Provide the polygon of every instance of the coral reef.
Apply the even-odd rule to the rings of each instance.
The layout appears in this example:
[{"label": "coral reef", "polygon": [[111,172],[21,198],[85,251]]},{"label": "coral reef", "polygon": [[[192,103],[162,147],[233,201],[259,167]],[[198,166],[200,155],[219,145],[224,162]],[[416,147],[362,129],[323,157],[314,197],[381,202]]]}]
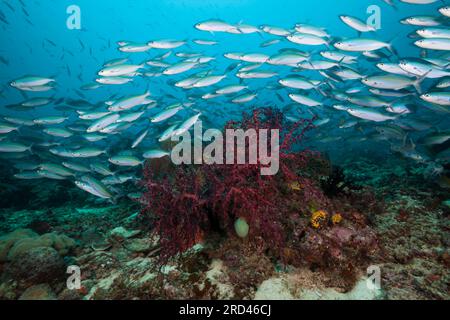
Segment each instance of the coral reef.
[{"label": "coral reef", "polygon": [[35,247],[16,255],[6,266],[6,273],[12,276],[12,278],[19,280],[29,285],[31,284],[50,283],[60,280],[65,271],[65,263],[56,250],[50,247],[42,247]]},{"label": "coral reef", "polygon": [[[48,199],[46,190],[33,208],[24,209],[19,204],[0,209],[0,299],[58,299],[65,300],[88,299],[441,299],[449,300],[449,209],[444,202],[449,198],[447,189],[439,186],[439,178],[427,176],[425,167],[408,166],[392,158],[381,163],[365,159],[340,164],[338,170],[324,155],[301,149],[302,129],[312,130],[307,123],[297,124],[291,136],[293,143],[282,152],[284,169],[277,176],[261,178],[258,166],[188,166],[174,167],[165,158],[148,162],[144,184],[146,191],[143,212],[140,202],[121,201],[114,205],[99,202],[93,198],[76,201],[77,197],[56,206],[44,204]],[[294,124],[285,126],[276,113],[262,110],[244,116],[243,123],[229,123],[231,127],[260,128],[277,124],[282,127],[283,137],[287,137]],[[365,283],[368,265],[379,267],[381,272],[381,290],[367,290]],[[81,289],[66,288],[66,265],[78,265],[81,270]]]},{"label": "coral reef", "polygon": [[44,247],[51,247],[59,254],[63,256],[67,254],[76,244],[74,240],[65,235],[61,235],[54,233],[48,233],[40,236],[29,229],[19,229],[1,237],[0,238],[0,262],[14,260],[17,256],[22,254],[33,248]]},{"label": "coral reef", "polygon": [[[159,242],[152,230],[137,231],[136,226],[140,224],[134,213],[123,215],[121,207],[89,208],[65,207],[65,212],[73,212],[72,227],[55,225],[54,229],[59,233],[63,230],[71,230],[71,236],[79,240],[79,246],[74,250],[71,264],[79,265],[83,273],[80,290],[70,290],[65,287],[65,277],[40,284],[23,286],[6,271],[7,262],[3,262],[3,271],[0,281],[0,298],[8,299],[130,299],[304,299],[448,299],[448,235],[448,224],[442,207],[434,208],[430,206],[434,201],[408,197],[400,193],[391,195],[392,200],[387,201],[384,211],[376,216],[371,230],[352,215],[339,210],[342,220],[334,225],[332,218],[339,211],[327,211],[331,220],[321,229],[314,229],[309,223],[311,212],[292,221],[295,230],[300,231],[298,226],[302,225],[305,232],[290,236],[283,253],[288,260],[284,263],[277,259],[277,254],[260,238],[240,238],[232,233],[225,237],[215,233],[202,245],[197,245],[185,251],[160,268],[160,272],[153,270],[158,263]],[[361,258],[363,263],[354,259],[351,246],[362,247],[359,242],[373,240],[374,232],[382,249],[369,258]],[[382,273],[381,292],[365,290],[366,263],[378,265]],[[112,217],[106,227],[98,220],[90,220],[100,232],[79,229],[74,226],[86,218],[85,214],[95,214],[100,217]],[[342,249],[342,265],[352,269],[352,274],[347,273],[345,268],[331,268],[339,255],[330,256],[331,250],[326,247]],[[37,235],[28,229],[14,232],[16,240]],[[101,248],[92,246],[101,242],[109,244]],[[116,234],[130,236],[117,239]],[[81,214],[80,220],[74,219]]]},{"label": "coral reef", "polygon": [[[255,276],[255,270],[259,270],[262,257],[286,265],[318,268],[339,274],[346,279],[346,286],[350,288],[355,282],[357,269],[366,265],[379,248],[376,235],[371,229],[369,216],[373,214],[377,201],[370,191],[352,187],[341,170],[334,170],[327,160],[317,153],[301,149],[301,141],[306,132],[312,129],[312,123],[306,120],[291,124],[285,122],[282,114],[272,109],[256,109],[250,114],[244,114],[242,122],[230,122],[225,128],[259,129],[280,129],[280,172],[272,177],[260,175],[261,161],[255,164],[184,166],[169,169],[164,172],[154,170],[151,163],[146,167],[143,186],[147,189],[141,202],[145,204],[141,215],[154,222],[154,228],[161,241],[160,265],[166,264],[174,257],[199,242],[205,242],[214,247],[214,258],[222,260],[227,268],[233,271],[230,277],[234,283],[243,283],[246,290],[235,293],[239,297],[246,297],[272,270],[265,270],[261,279]],[[260,252],[255,264],[246,260],[249,256],[245,251]],[[237,236],[244,239],[237,242]],[[244,271],[248,266],[251,272]],[[237,276],[240,280],[233,281]]]},{"label": "coral reef", "polygon": [[376,224],[379,235],[383,245],[382,270],[383,283],[387,290],[389,299],[448,299],[448,284],[450,280],[449,265],[449,232],[448,217],[446,218],[440,208],[434,208],[416,198],[400,194],[395,196],[395,201],[392,201],[384,214],[377,216]]},{"label": "coral reef", "polygon": [[75,248],[76,244],[74,240],[65,235],[54,233],[49,233],[40,235],[29,229],[19,229],[0,237],[0,264],[2,272],[1,279],[12,279],[18,288],[28,288],[33,285],[56,283],[64,279],[67,261],[63,259]]}]

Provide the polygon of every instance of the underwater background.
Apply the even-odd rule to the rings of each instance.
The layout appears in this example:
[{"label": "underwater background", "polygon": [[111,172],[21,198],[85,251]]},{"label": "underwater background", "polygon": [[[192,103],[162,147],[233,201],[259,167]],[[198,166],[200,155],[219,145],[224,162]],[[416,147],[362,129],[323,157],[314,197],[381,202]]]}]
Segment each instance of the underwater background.
[{"label": "underwater background", "polygon": [[[21,0],[0,2],[0,238],[0,299],[449,299],[449,144],[449,19],[447,1],[311,0],[217,0],[83,1]],[[260,179],[260,165],[174,165],[169,158],[174,132],[185,133],[200,119],[204,128],[280,129],[285,148],[281,150],[279,174]],[[340,49],[335,44],[365,38],[381,41],[356,51]],[[416,40],[439,38],[438,49],[422,48]],[[437,28],[440,36],[423,37],[416,30]],[[369,28],[369,21],[379,21],[374,30],[359,32],[354,26]],[[287,38],[294,35],[309,43],[298,44]],[[340,15],[359,18],[344,24]],[[367,277],[377,277],[374,288],[368,285]],[[328,58],[324,52],[339,52],[342,56]],[[65,280],[75,274],[72,288]],[[372,75],[399,76],[372,79]]]}]

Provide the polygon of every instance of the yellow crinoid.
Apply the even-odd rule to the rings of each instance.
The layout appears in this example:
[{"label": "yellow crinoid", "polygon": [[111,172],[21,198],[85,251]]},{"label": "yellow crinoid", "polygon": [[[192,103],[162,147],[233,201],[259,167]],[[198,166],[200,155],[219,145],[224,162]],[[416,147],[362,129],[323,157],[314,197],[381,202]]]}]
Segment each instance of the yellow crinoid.
[{"label": "yellow crinoid", "polygon": [[290,189],[296,191],[301,191],[301,190],[303,186],[297,181],[295,181],[291,183],[290,182],[289,187]]},{"label": "yellow crinoid", "polygon": [[323,210],[318,210],[313,212],[310,221],[312,227],[317,229],[321,227],[325,221],[327,217],[327,212]]},{"label": "yellow crinoid", "polygon": [[339,224],[343,219],[342,215],[338,213],[336,213],[332,215],[331,220],[333,224]]}]

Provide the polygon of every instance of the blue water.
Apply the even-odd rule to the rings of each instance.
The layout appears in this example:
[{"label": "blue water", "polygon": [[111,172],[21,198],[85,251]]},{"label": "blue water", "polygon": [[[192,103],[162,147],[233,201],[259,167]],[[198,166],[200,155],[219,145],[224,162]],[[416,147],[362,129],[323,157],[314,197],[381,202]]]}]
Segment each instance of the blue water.
[{"label": "blue water", "polygon": [[[375,4],[380,6],[382,17],[382,29],[377,32],[377,38],[388,41],[396,37],[395,47],[401,55],[417,56],[419,52],[417,48],[407,45],[411,42],[403,38],[414,28],[400,24],[399,20],[407,16],[433,14],[443,4],[417,6],[399,3],[397,11],[380,0],[311,1],[307,0],[298,1],[292,0],[277,1],[269,0],[226,0],[207,1],[201,0],[179,1],[113,1],[100,0],[95,2],[89,1],[40,1],[26,2],[26,7],[34,27],[28,24],[18,2],[11,5],[17,9],[13,13],[4,4],[0,7],[10,22],[9,26],[2,24],[1,35],[2,42],[1,55],[9,61],[9,66],[1,65],[0,81],[5,85],[11,80],[27,74],[48,75],[57,75],[59,85],[57,95],[75,98],[73,89],[78,89],[82,84],[93,81],[96,73],[105,61],[128,55],[118,52],[115,42],[123,39],[139,42],[165,38],[184,39],[201,38],[218,40],[220,44],[211,48],[203,47],[192,48],[192,51],[203,50],[205,54],[238,51],[252,51],[273,53],[284,45],[280,44],[267,48],[258,48],[263,39],[257,34],[244,35],[218,34],[212,36],[197,30],[193,27],[198,22],[210,19],[221,19],[230,23],[244,23],[258,26],[264,24],[290,28],[297,23],[302,22],[324,27],[334,36],[345,37],[354,37],[357,33],[339,21],[338,15],[345,14],[361,18],[369,15],[365,12],[369,6]],[[67,7],[74,4],[81,8],[82,30],[70,30],[66,27]],[[21,99],[20,92],[11,88],[5,88],[6,103],[14,103]],[[105,99],[112,93],[114,88],[106,88],[92,94],[92,99]],[[133,54],[133,60],[138,63],[156,54],[157,50],[142,54]],[[120,87],[120,94],[134,93],[135,88],[126,85]],[[57,44],[56,48],[45,42],[46,38]],[[144,90],[148,84],[141,80],[139,86]],[[151,85],[154,91],[160,89],[159,83]],[[218,67],[225,67],[229,60],[224,60]],[[68,76],[66,69],[68,65],[73,76]],[[87,49],[81,50],[80,40]],[[81,75],[83,83],[76,78]],[[63,52],[72,52],[74,56]],[[267,35],[265,39],[274,38]]]}]

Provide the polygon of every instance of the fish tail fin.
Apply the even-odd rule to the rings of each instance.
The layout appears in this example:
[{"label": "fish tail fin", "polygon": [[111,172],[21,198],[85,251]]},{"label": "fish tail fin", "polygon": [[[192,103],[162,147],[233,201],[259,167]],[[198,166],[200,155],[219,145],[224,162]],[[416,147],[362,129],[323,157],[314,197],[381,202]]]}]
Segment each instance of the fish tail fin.
[{"label": "fish tail fin", "polygon": [[406,147],[406,142],[408,137],[408,133],[406,133],[403,138],[402,144],[403,142],[403,147]]},{"label": "fish tail fin", "polygon": [[324,91],[320,88],[319,87],[315,87],[315,90],[324,97],[329,97],[329,95]]},{"label": "fish tail fin", "polygon": [[394,36],[388,43],[387,49],[394,55],[397,57],[399,57],[398,51],[397,51],[393,45],[393,44],[397,39],[399,35],[400,34],[398,34]]},{"label": "fish tail fin", "polygon": [[422,94],[422,92],[421,83],[423,79],[416,79],[418,80],[414,81],[413,85],[418,94]]},{"label": "fish tail fin", "polygon": [[385,105],[386,109],[391,108],[392,110],[392,106],[397,102],[402,99],[400,98],[398,98],[390,102]]},{"label": "fish tail fin", "polygon": [[422,92],[421,83],[426,79],[428,75],[432,70],[430,68],[430,70],[421,76],[416,79],[413,83],[413,85],[418,93],[418,94],[422,94]]},{"label": "fish tail fin", "polygon": [[412,138],[409,138],[411,146],[411,147],[414,151],[416,149],[416,145],[413,140]]},{"label": "fish tail fin", "polygon": [[189,39],[185,39],[182,41],[185,41],[185,44],[184,45],[190,49],[192,49],[192,45],[190,44]]},{"label": "fish tail fin", "polygon": [[334,90],[336,90],[336,86],[334,84],[333,85],[331,81],[325,81],[327,82],[323,82],[325,83],[329,86]]},{"label": "fish tail fin", "polygon": [[345,57],[341,58],[338,62],[338,68],[341,68],[342,67],[342,63],[345,61]]},{"label": "fish tail fin", "polygon": [[387,47],[390,52],[394,55],[398,57],[399,55],[397,50],[393,47],[392,43],[390,43],[388,47]]},{"label": "fish tail fin", "polygon": [[[312,63],[311,60],[310,56],[309,58],[308,56],[307,60],[305,60],[312,68],[314,70],[316,69]],[[299,67],[300,67],[300,63],[296,66]]]},{"label": "fish tail fin", "polygon": [[35,144],[31,144],[27,150],[29,151],[31,155],[34,155],[34,153],[32,149],[34,145]]},{"label": "fish tail fin", "polygon": [[316,88],[316,91],[321,95],[326,98],[330,97],[329,96],[327,93],[319,88]]},{"label": "fish tail fin", "polygon": [[113,205],[117,205],[118,201],[121,196],[120,194],[118,195],[116,195],[111,198],[108,199],[108,203],[109,202]]}]

